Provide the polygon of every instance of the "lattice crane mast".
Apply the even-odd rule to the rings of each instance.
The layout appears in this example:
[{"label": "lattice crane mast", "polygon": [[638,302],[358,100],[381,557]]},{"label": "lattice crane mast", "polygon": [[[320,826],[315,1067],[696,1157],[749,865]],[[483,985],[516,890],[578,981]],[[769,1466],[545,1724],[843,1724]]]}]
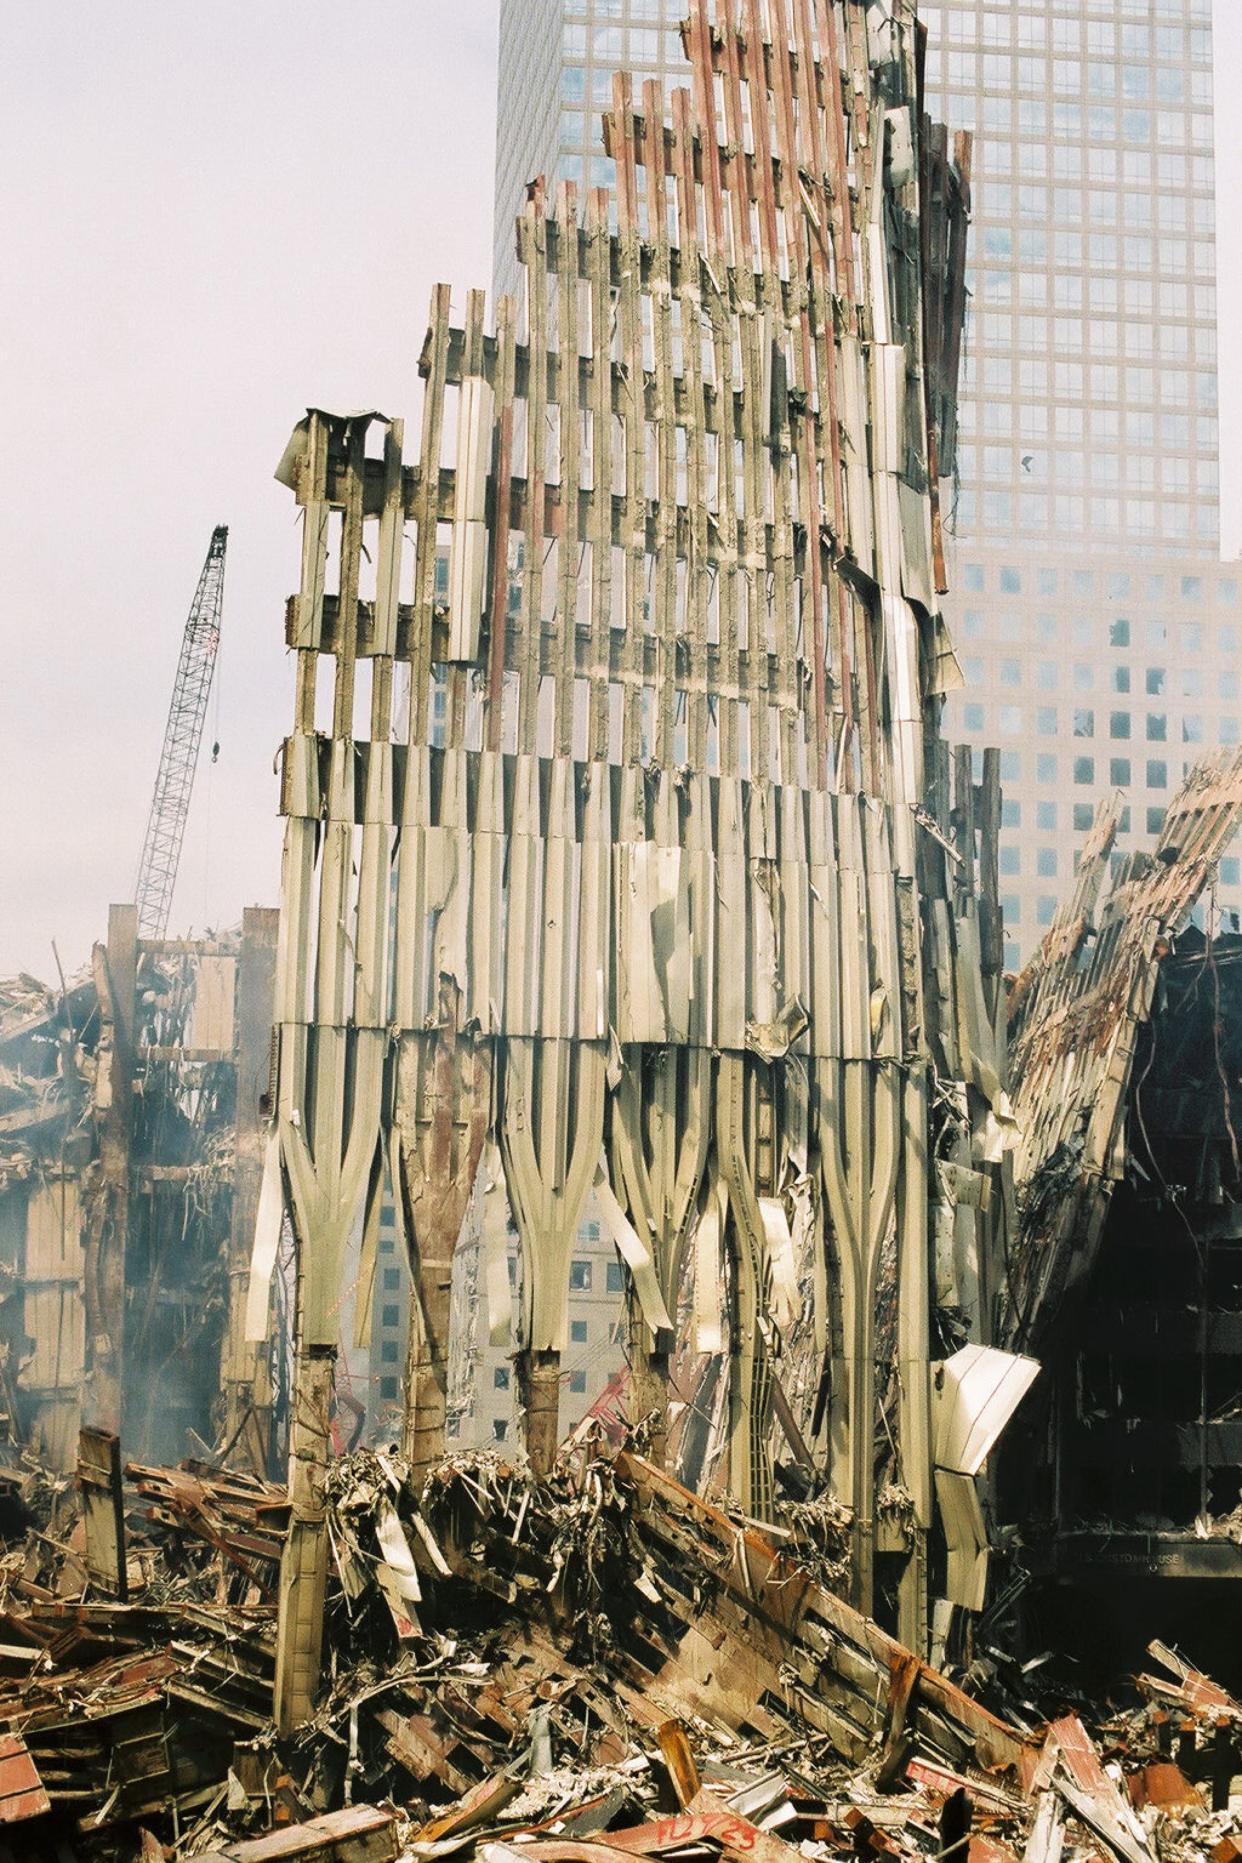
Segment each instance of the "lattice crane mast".
[{"label": "lattice crane mast", "polygon": [[227,534],[227,526],[215,527],[185,628],[135,890],[139,937],[160,939],[166,934],[219,642]]}]

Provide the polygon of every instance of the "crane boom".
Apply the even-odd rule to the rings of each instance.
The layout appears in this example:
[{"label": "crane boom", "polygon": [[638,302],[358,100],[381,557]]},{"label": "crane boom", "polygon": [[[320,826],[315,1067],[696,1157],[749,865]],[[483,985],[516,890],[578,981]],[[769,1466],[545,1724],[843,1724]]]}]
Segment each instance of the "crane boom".
[{"label": "crane boom", "polygon": [[162,938],[167,929],[220,635],[227,526],[215,527],[185,628],[135,890],[140,937]]}]

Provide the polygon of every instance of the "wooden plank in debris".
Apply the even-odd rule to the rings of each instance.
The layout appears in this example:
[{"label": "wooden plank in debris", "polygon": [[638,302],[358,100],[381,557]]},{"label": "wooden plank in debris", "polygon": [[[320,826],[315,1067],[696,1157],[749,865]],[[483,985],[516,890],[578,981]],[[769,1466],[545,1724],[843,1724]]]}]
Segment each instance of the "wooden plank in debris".
[{"label": "wooden plank in debris", "polygon": [[222,1854],[233,1863],[291,1863],[292,1859],[312,1858],[317,1863],[389,1863],[399,1855],[396,1813],[381,1807],[356,1805],[225,1848]]},{"label": "wooden plank in debris", "polygon": [[122,1603],[128,1601],[120,1441],[118,1435],[85,1425],[79,1432],[77,1479],[83,1502],[87,1571],[92,1583]]}]

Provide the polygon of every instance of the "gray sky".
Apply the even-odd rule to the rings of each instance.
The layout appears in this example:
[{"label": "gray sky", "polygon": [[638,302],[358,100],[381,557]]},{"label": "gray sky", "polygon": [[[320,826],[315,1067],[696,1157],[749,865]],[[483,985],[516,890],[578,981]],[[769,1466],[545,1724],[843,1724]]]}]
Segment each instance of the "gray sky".
[{"label": "gray sky", "polygon": [[[225,925],[248,903],[276,903],[279,883],[274,753],[290,719],[292,679],[282,644],[284,600],[296,583],[298,547],[292,499],[271,477],[291,427],[307,403],[411,413],[430,287],[444,277],[462,304],[467,286],[490,283],[496,0],[364,0],[351,8],[318,0],[126,0],[118,6],[1,0],[0,156],[4,249],[0,399],[10,437],[11,484],[0,508],[0,841],[0,971],[54,975],[53,938],[69,971],[104,931],[108,902],[131,893],[183,625],[213,524],[230,524],[223,645],[206,737],[221,740],[219,764],[201,766],[174,909],[176,930]],[[1217,117],[1222,333],[1237,329],[1242,297],[1242,158],[1232,110]],[[1221,346],[1225,546],[1242,549],[1242,373]],[[1217,0],[1218,98],[1242,82],[1242,4]]]}]

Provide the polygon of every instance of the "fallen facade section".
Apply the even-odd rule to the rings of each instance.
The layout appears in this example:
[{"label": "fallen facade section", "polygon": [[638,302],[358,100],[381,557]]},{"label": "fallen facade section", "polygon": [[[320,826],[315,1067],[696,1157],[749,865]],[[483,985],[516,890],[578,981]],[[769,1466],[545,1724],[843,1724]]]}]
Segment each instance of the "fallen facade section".
[{"label": "fallen facade section", "polygon": [[1112,873],[1111,847],[1119,805],[1104,805],[1083,855],[1075,889],[1013,994],[1012,1064],[1019,1139],[1014,1157],[1019,1223],[1002,1302],[1001,1338],[1040,1355],[1048,1371],[1022,1446],[1022,1519],[1035,1568],[1103,1595],[1103,1620],[1115,1639],[1122,1634],[1106,1602],[1120,1580],[1242,1578],[1237,1406],[1242,1386],[1242,1281],[1237,1066],[1242,1047],[1242,1003],[1235,980],[1240,940],[1220,934],[1209,898],[1205,930],[1187,921],[1210,889],[1216,864],[1242,818],[1242,758],[1233,755],[1197,767],[1171,808],[1153,854],[1132,856]]}]

